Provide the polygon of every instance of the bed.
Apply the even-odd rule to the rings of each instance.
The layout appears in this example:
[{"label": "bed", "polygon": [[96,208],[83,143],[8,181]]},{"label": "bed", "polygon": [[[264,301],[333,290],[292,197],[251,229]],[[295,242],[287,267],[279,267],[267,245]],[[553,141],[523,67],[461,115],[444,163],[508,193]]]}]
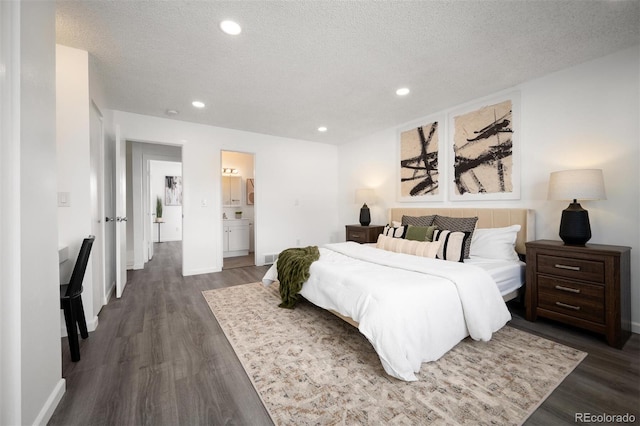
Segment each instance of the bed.
[{"label": "bed", "polygon": [[[507,263],[501,259],[484,259],[474,256],[462,263],[398,253],[352,242],[326,244],[320,248],[320,259],[311,265],[309,278],[303,285],[300,294],[315,305],[328,310],[356,327],[372,343],[387,374],[402,380],[414,381],[422,363],[437,360],[467,336],[479,341],[487,341],[512,318],[504,302],[516,296],[524,280],[524,263],[516,258]],[[389,211],[389,224],[402,221],[403,216],[421,216],[438,215],[451,218],[477,217],[476,230],[484,229],[479,234],[515,227],[519,228],[515,240],[515,252],[524,254],[526,241],[533,239],[534,217],[531,210],[515,209],[394,208]],[[275,264],[266,274],[263,280],[265,286],[278,278]]]}]

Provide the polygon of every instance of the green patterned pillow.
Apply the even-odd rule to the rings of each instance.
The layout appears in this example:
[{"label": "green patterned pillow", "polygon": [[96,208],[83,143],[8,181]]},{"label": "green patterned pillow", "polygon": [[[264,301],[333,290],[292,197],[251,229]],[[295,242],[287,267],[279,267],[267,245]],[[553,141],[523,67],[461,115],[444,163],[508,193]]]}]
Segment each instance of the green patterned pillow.
[{"label": "green patterned pillow", "polygon": [[409,225],[404,238],[408,240],[425,241],[429,242],[433,241],[433,237],[434,231],[438,228],[435,226],[415,226]]}]

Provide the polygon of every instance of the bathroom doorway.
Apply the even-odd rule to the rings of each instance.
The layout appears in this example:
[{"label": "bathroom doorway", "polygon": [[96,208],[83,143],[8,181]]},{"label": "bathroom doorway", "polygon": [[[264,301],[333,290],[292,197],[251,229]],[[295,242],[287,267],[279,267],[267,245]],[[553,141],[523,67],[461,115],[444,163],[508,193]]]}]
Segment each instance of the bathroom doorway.
[{"label": "bathroom doorway", "polygon": [[221,160],[222,227],[223,243],[223,269],[237,268],[255,265],[255,201],[254,154],[231,151],[221,151]]}]

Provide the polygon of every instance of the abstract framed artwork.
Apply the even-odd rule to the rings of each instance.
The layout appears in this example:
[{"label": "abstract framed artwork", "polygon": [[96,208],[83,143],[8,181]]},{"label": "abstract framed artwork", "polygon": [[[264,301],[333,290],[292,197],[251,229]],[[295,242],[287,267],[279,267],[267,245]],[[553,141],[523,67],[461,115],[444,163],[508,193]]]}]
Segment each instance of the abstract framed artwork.
[{"label": "abstract framed artwork", "polygon": [[443,201],[443,191],[441,186],[442,178],[442,163],[444,117],[432,117],[420,121],[425,124],[407,126],[399,130],[399,164],[398,187],[398,201],[408,202]]},{"label": "abstract framed artwork", "polygon": [[182,176],[165,176],[165,205],[170,206],[177,206],[182,205]]},{"label": "abstract framed artwork", "polygon": [[246,181],[246,199],[247,205],[254,205],[255,193],[255,186],[254,179],[252,178],[247,178]]},{"label": "abstract framed artwork", "polygon": [[451,112],[449,116],[449,133],[451,140],[448,148],[449,158],[449,196],[452,201],[469,200],[512,200],[520,198],[520,169],[519,118],[519,92],[512,92],[506,95]]}]

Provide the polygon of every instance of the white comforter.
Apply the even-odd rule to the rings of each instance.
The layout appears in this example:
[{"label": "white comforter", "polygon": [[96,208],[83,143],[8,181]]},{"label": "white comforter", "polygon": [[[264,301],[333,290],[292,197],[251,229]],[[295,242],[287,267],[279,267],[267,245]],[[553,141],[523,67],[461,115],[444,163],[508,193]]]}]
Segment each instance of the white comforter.
[{"label": "white comforter", "polygon": [[[361,332],[371,342],[388,374],[406,381],[414,381],[422,363],[438,359],[468,335],[476,340],[489,341],[493,333],[502,327],[512,318],[490,274],[479,267],[456,262],[431,259],[385,251],[352,242],[325,245],[320,248],[320,260],[311,264],[309,281],[305,282],[300,294],[319,307],[334,310],[357,321]],[[278,278],[275,264],[262,279],[266,286]]]}]

